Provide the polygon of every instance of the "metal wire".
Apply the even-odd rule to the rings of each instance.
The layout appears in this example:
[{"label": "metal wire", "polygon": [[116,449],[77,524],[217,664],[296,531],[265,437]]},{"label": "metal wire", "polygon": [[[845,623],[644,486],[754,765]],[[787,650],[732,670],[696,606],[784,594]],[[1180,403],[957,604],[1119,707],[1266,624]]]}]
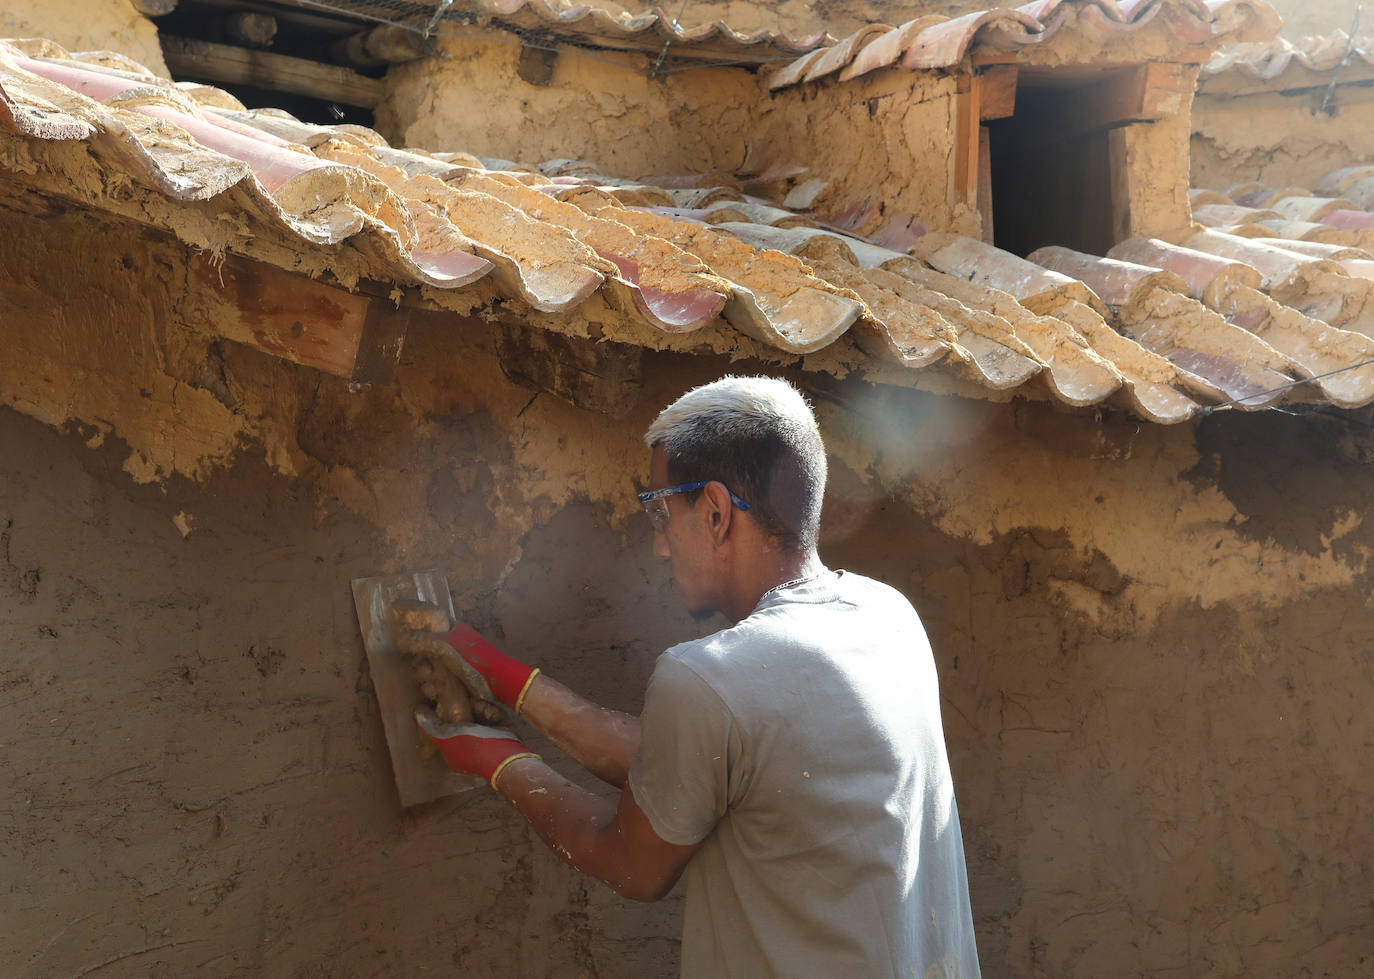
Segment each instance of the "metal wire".
[{"label": "metal wire", "polygon": [[1355,50],[1362,10],[1363,0],[1357,0],[1347,41],[1346,50],[1339,65],[1332,69],[1332,78],[1325,92],[1317,111],[1329,115],[1335,115],[1331,110],[1337,85],[1339,69],[1348,65]]},{"label": "metal wire", "polygon": [[[1374,364],[1374,357],[1357,363],[1300,379],[1237,399],[1230,399],[1218,405],[1203,406],[1199,416],[1205,417],[1217,411],[1241,407],[1244,402],[1258,399],[1290,389],[1294,387]],[[1275,408],[1265,410],[1281,410]]]}]

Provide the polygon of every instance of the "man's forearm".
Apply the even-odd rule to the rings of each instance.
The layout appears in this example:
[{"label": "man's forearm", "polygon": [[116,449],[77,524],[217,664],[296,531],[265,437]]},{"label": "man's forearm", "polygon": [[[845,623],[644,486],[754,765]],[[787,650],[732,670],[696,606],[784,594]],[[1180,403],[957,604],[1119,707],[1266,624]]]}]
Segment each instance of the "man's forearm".
[{"label": "man's forearm", "polygon": [[515,805],[543,841],[569,865],[600,880],[622,896],[650,902],[664,896],[673,886],[695,847],[676,847],[657,839],[627,789],[617,805],[569,782],[539,759],[526,757],[511,761],[497,776],[492,786]]},{"label": "man's forearm", "polygon": [[638,718],[632,715],[599,707],[542,673],[534,677],[522,702],[520,715],[593,774],[612,785],[623,788],[639,746],[640,726]]}]

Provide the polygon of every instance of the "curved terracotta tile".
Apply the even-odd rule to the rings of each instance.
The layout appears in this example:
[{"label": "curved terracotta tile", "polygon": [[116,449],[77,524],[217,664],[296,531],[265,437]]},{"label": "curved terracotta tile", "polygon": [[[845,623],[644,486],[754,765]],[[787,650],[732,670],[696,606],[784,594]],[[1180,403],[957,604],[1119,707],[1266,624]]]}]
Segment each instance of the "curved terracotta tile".
[{"label": "curved terracotta tile", "polygon": [[1364,231],[1374,229],[1374,215],[1369,212],[1353,209],[1341,208],[1324,213],[1320,219],[1321,223],[1340,229]]},{"label": "curved terracotta tile", "polygon": [[1106,309],[1101,300],[1081,281],[1050,270],[983,241],[951,233],[933,232],[918,239],[913,248],[913,253],[938,270],[1007,293],[1023,304],[1042,304],[1064,298],[1080,302],[1106,314]]},{"label": "curved terracotta tile", "polygon": [[1158,288],[1187,294],[1189,286],[1175,274],[1145,265],[1087,254],[1059,246],[1050,246],[1033,251],[1028,257],[1030,261],[1062,274],[1082,281],[1109,306],[1116,307],[1128,305],[1139,298],[1143,292]]},{"label": "curved terracotta tile", "polygon": [[994,27],[1004,34],[1002,40],[1017,43],[1033,43],[1045,30],[1045,26],[1028,14],[1003,8],[966,14],[922,31],[909,46],[901,62],[902,67],[910,70],[946,67],[960,63],[979,32]]},{"label": "curved terracotta tile", "polygon": [[1326,216],[1334,212],[1356,210],[1355,205],[1343,199],[1305,196],[1289,196],[1276,201],[1271,205],[1271,209],[1276,211],[1283,217],[1296,221],[1321,222],[1325,220]]},{"label": "curved terracotta tile", "polygon": [[1111,258],[1157,268],[1174,274],[1186,284],[1189,295],[1203,301],[1210,290],[1221,282],[1227,289],[1232,285],[1243,285],[1258,289],[1263,281],[1260,273],[1249,265],[1224,257],[1151,238],[1134,238],[1117,244],[1107,254]]}]

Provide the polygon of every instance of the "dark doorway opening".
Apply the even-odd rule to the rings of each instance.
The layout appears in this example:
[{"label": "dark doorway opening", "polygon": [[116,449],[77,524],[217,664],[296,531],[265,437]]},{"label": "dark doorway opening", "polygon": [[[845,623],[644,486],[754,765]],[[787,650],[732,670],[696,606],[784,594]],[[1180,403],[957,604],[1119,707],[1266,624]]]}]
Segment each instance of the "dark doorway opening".
[{"label": "dark doorway opening", "polygon": [[1041,246],[1060,245],[1095,254],[1103,254],[1114,244],[1112,172],[1108,127],[1091,128],[1085,108],[1093,104],[1093,93],[1100,80],[1051,85],[1032,83],[1023,78],[1017,89],[1014,115],[985,123],[988,140],[994,245],[1023,257]]}]

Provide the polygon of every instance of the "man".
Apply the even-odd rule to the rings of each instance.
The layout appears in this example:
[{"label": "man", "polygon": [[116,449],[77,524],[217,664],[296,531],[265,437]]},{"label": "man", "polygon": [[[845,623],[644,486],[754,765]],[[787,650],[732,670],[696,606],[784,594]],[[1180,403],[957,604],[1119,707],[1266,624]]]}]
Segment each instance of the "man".
[{"label": "man", "polygon": [[667,650],[655,665],[640,718],[601,709],[459,626],[448,640],[487,680],[493,692],[594,774],[623,790],[616,806],[559,777],[508,732],[476,725],[444,725],[429,715],[421,721],[455,770],[482,775],[520,810],[545,842],[569,863],[633,899],[658,900],[689,873],[681,971],[689,977],[978,977],[961,836],[941,726],[935,665],[918,616],[899,592],[858,575],[825,569],[815,550],[827,464],[812,411],[790,384],[769,378],[727,378],[690,391],[662,412],[645,436],[651,451],[650,490],[639,496],[655,527],[654,553],[670,561],[676,589],[692,614],[722,613],[734,626]]}]

